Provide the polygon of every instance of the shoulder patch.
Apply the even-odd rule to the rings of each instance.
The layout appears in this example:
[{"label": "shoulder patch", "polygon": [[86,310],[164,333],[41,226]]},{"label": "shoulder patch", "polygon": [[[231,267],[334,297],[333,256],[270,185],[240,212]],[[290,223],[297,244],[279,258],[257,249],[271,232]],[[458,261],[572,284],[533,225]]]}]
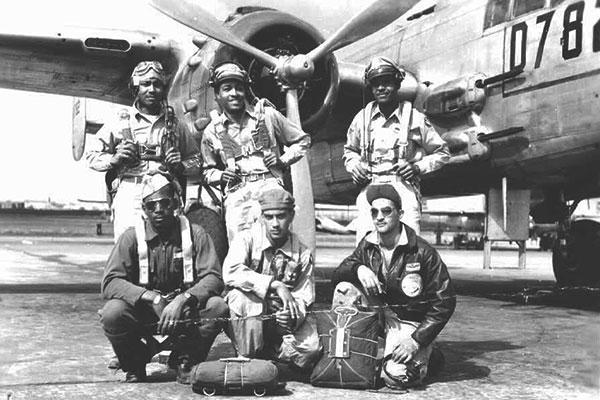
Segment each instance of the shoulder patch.
[{"label": "shoulder patch", "polygon": [[401,284],[401,288],[405,295],[412,298],[417,296],[422,293],[423,287],[423,283],[421,275],[414,273],[410,273],[403,278]]}]

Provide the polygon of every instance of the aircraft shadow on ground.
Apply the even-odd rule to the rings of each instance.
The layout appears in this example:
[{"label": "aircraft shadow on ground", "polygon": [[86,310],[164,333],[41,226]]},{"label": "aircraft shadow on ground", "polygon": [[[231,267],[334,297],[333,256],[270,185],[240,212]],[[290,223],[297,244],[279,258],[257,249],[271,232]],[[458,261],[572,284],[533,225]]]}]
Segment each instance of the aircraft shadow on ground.
[{"label": "aircraft shadow on ground", "polygon": [[486,353],[519,349],[524,347],[515,345],[509,342],[496,340],[484,341],[447,341],[441,340],[436,343],[444,355],[445,359],[445,365],[441,372],[431,380],[438,382],[448,382],[481,379],[489,376],[491,369],[487,366],[479,364],[472,359],[478,357]]},{"label": "aircraft shadow on ground", "polygon": [[454,279],[453,283],[457,293],[461,295],[479,297],[510,302],[515,306],[524,305],[529,305],[559,307],[591,311],[600,311],[600,290],[586,287],[566,288],[558,288],[554,282],[533,280],[500,280],[483,282],[479,281]]}]

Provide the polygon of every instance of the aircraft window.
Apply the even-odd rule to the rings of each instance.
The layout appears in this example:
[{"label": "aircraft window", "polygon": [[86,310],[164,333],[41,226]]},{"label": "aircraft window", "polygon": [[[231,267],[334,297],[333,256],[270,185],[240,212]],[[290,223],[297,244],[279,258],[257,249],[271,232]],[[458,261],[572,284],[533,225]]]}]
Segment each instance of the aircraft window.
[{"label": "aircraft window", "polygon": [[507,19],[507,14],[509,7],[510,0],[490,0],[487,6],[484,25],[484,29],[491,27],[506,21]]},{"label": "aircraft window", "polygon": [[521,15],[525,14],[531,11],[539,9],[544,8],[545,4],[545,0],[515,0],[514,7],[513,6],[514,12],[514,16],[517,17]]}]

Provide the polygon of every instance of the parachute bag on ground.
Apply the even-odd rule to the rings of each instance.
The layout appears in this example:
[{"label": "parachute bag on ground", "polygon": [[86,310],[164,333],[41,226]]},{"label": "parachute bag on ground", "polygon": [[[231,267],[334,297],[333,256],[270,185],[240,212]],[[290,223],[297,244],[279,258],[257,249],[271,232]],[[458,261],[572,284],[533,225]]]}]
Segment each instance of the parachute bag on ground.
[{"label": "parachute bag on ground", "polygon": [[279,374],[276,365],[270,361],[257,359],[237,358],[224,358],[216,361],[202,362],[194,367],[191,374],[191,381],[193,392],[207,395],[220,394],[252,394],[259,396],[280,390],[286,385],[278,381]]},{"label": "parachute bag on ground", "polygon": [[323,354],[315,367],[311,376],[311,384],[318,386],[340,388],[352,388],[359,389],[374,388],[377,384],[379,369],[379,364],[377,359],[378,345],[379,323],[380,317],[378,311],[359,311],[356,307],[338,306],[332,311],[316,314],[319,337],[323,350]]}]

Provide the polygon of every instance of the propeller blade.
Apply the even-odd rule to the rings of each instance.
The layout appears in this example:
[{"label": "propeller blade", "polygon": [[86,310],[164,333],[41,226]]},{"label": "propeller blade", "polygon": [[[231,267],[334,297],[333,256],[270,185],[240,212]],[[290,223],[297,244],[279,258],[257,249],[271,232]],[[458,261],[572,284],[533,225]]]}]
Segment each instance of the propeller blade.
[{"label": "propeller blade", "polygon": [[[303,243],[311,249],[314,258],[316,245],[315,210],[311,176],[309,162],[307,156],[303,158],[291,166],[291,172],[293,191],[296,204],[296,213],[293,224],[293,229]],[[286,102],[287,118],[294,123],[301,127],[297,90],[289,88],[286,92]]]},{"label": "propeller blade", "polygon": [[229,45],[250,55],[271,68],[275,68],[277,64],[276,58],[248,44],[233,34],[218,21],[215,17],[200,6],[198,1],[184,0],[151,0],[150,5],[158,11],[183,24],[216,40]]},{"label": "propeller blade", "polygon": [[308,58],[314,61],[319,59],[327,53],[334,51],[363,38],[381,29],[400,17],[414,5],[419,0],[377,0],[348,21],[331,36],[308,54]]}]

